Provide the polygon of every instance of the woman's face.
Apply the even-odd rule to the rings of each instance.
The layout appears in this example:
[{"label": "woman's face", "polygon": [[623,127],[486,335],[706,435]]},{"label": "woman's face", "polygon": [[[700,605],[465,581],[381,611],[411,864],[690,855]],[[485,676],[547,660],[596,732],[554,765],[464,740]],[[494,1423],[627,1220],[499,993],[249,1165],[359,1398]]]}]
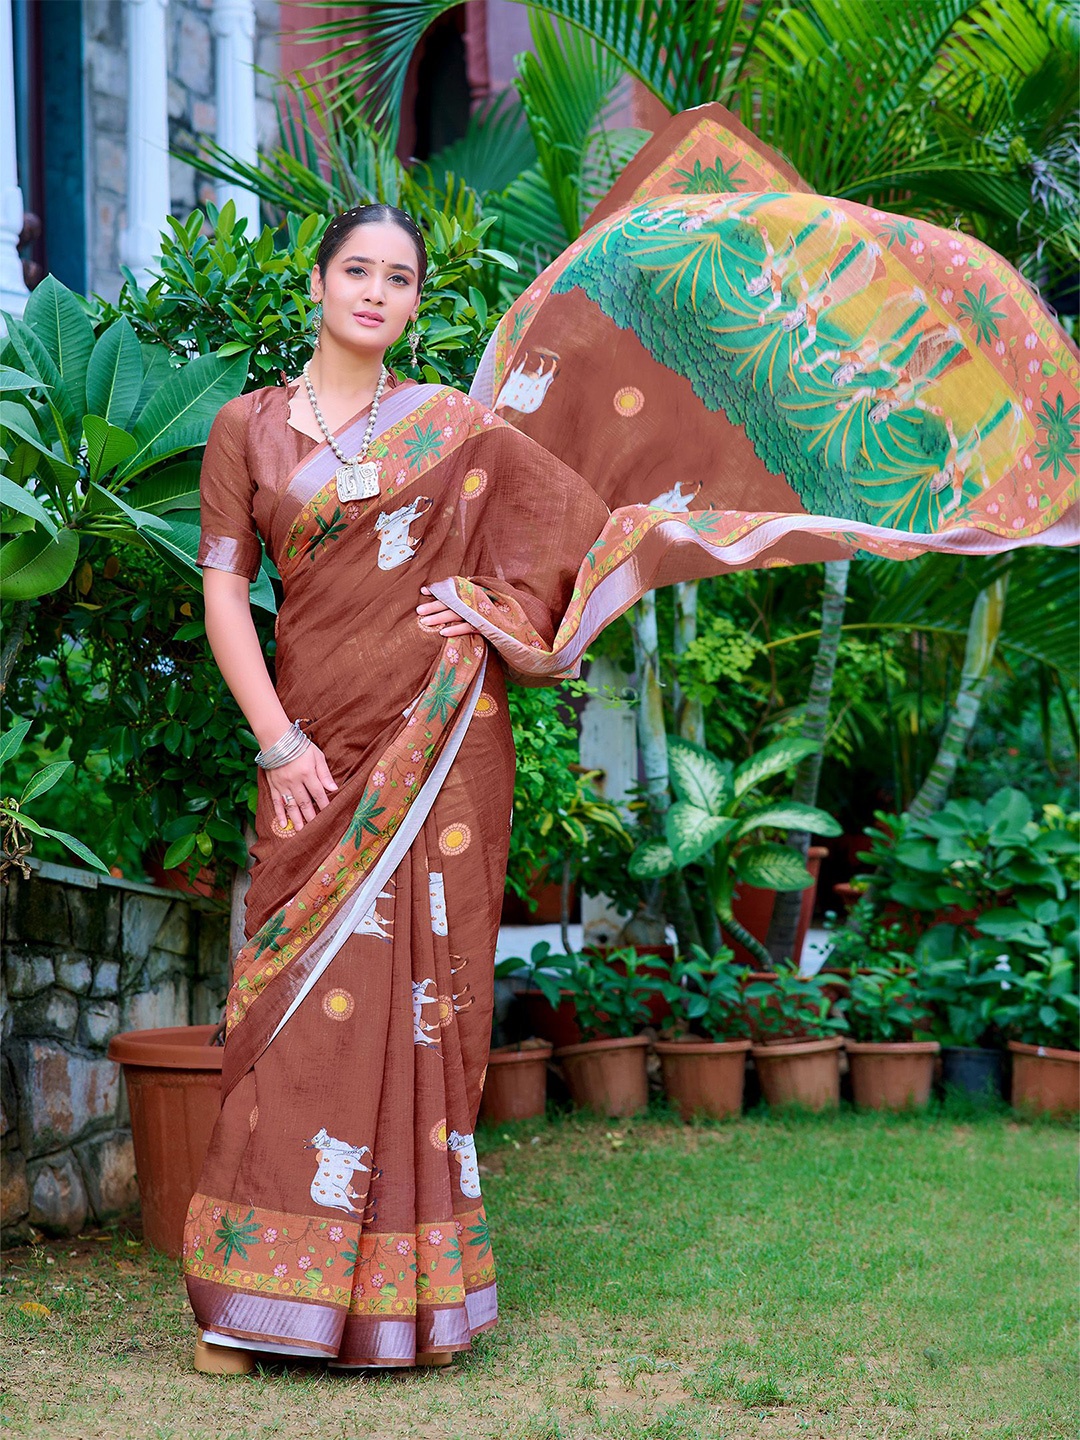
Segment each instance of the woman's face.
[{"label": "woman's face", "polygon": [[342,346],[358,351],[383,353],[401,335],[417,309],[419,297],[417,256],[411,237],[393,221],[356,225],[328,265],[324,276],[317,268],[312,271],[312,298],[322,303],[322,335],[329,335]]}]

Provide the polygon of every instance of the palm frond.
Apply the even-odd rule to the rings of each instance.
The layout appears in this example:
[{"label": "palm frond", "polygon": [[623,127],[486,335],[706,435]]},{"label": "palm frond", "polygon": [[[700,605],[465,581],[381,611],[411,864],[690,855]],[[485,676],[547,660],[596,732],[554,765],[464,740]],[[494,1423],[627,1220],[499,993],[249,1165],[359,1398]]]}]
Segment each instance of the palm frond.
[{"label": "palm frond", "polygon": [[[533,8],[574,25],[597,41],[673,112],[728,96],[753,48],[761,28],[780,0],[759,0],[754,6],[740,0],[533,0]],[[303,37],[332,44],[325,59],[335,65],[329,81],[341,93],[362,92],[365,114],[395,138],[404,84],[411,58],[427,29],[457,4],[457,0],[370,0],[360,17],[349,0],[302,0],[322,14],[347,11],[302,30]]]}]

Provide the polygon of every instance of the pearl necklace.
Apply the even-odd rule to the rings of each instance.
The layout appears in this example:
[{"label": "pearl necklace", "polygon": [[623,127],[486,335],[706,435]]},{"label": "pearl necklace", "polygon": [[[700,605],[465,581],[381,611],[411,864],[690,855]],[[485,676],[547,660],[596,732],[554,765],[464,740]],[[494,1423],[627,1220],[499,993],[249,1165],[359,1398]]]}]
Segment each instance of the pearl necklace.
[{"label": "pearl necklace", "polygon": [[309,373],[309,361],[303,365],[302,375],[313,413],[330,449],[342,463],[335,473],[338,498],[342,502],[374,498],[380,494],[380,468],[378,462],[366,458],[376,425],[380,402],[389,374],[385,364],[381,365],[380,374],[360,450],[354,457],[347,456],[338,445],[322,414]]}]

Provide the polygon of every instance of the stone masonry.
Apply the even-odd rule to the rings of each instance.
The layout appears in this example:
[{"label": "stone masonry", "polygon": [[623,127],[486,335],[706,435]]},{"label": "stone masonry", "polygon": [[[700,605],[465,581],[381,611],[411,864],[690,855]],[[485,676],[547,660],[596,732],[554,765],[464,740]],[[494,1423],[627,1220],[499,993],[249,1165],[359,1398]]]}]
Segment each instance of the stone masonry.
[{"label": "stone masonry", "polygon": [[119,1066],[105,1057],[110,1038],[122,1031],[219,1021],[228,982],[228,915],[208,900],[37,861],[29,881],[16,876],[0,892],[3,952],[1,1005],[3,1052],[0,1062],[0,1214],[5,1243],[28,1239],[36,1229],[52,1235],[75,1234],[88,1222],[100,1222],[137,1208],[138,1197],[126,1100]]},{"label": "stone masonry", "polygon": [[[87,158],[88,228],[88,289],[114,301],[121,285],[119,251],[120,237],[125,224],[126,152],[126,49],[122,0],[83,0],[83,18],[86,64],[86,96],[89,149]],[[170,146],[175,149],[194,149],[197,135],[215,136],[217,119],[215,96],[214,43],[211,28],[212,0],[168,0],[168,105]],[[256,0],[256,87],[259,147],[271,149],[278,136],[273,84],[278,67],[280,17],[278,0]],[[198,205],[215,198],[214,181],[173,156],[169,159],[171,212],[183,219]]]}]

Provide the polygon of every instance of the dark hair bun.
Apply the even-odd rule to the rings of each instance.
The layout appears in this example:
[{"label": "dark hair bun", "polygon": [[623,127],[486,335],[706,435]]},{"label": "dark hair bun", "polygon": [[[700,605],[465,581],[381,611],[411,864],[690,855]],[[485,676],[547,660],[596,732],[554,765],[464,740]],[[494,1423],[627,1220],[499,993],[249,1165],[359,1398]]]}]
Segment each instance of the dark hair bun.
[{"label": "dark hair bun", "polygon": [[323,278],[327,267],[345,243],[354,229],[367,224],[382,223],[394,223],[409,236],[416,252],[418,267],[418,286],[422,286],[427,272],[427,253],[423,236],[415,221],[403,209],[383,203],[373,203],[352,208],[335,216],[326,228],[317,253],[316,264]]}]

